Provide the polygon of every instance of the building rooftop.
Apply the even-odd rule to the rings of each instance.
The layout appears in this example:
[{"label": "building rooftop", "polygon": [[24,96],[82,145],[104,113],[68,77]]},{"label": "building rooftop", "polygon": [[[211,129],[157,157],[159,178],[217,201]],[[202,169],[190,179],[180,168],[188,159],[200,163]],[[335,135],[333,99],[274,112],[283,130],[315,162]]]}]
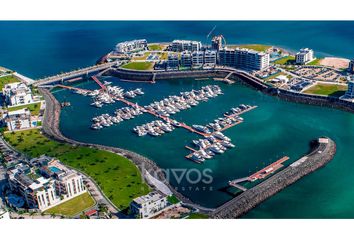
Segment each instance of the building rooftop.
[{"label": "building rooftop", "polygon": [[155,202],[159,200],[164,198],[165,196],[161,193],[157,191],[155,191],[143,196],[135,198],[133,201],[138,204],[141,205],[148,203]]}]

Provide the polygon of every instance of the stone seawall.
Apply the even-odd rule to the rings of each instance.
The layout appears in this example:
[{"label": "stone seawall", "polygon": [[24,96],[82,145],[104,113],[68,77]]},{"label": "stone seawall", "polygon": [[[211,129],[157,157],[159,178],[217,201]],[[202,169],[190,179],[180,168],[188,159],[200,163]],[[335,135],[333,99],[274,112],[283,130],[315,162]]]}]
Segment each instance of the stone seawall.
[{"label": "stone seawall", "polygon": [[256,186],[248,190],[226,203],[216,209],[211,215],[212,218],[239,218],[265,200],[269,198],[288,186],[294,183],[301,178],[322,167],[328,163],[329,161],[333,159],[336,151],[336,145],[330,138],[323,138],[329,142],[327,143],[319,141],[311,153],[293,163],[292,164]]}]

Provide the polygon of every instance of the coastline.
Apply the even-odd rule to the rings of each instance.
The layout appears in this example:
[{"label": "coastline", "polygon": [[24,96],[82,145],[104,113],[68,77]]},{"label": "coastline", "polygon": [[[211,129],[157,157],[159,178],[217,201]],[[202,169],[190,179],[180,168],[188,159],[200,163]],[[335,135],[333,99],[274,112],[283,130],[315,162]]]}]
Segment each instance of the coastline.
[{"label": "coastline", "polygon": [[[188,198],[174,189],[174,187],[170,185],[162,171],[156,163],[149,159],[141,155],[134,152],[128,150],[115,147],[110,147],[102,145],[81,142],[65,137],[61,132],[59,128],[59,123],[60,117],[61,107],[59,103],[49,90],[41,88],[39,88],[39,91],[43,96],[46,102],[46,108],[43,119],[42,125],[43,133],[49,138],[56,141],[66,143],[88,147],[93,147],[98,149],[112,152],[122,156],[128,159],[133,162],[140,172],[144,179],[152,188],[157,188],[146,179],[148,178],[147,174],[154,176],[159,181],[166,185],[176,197],[180,199],[186,206],[192,207],[197,209],[203,213],[209,213],[215,209],[209,209],[194,203]],[[104,198],[116,209],[118,209],[105,195],[99,187],[98,188]],[[91,177],[87,176],[95,183],[96,186],[98,186]],[[139,168],[143,165],[143,169]],[[88,176],[86,174],[83,175]]]}]

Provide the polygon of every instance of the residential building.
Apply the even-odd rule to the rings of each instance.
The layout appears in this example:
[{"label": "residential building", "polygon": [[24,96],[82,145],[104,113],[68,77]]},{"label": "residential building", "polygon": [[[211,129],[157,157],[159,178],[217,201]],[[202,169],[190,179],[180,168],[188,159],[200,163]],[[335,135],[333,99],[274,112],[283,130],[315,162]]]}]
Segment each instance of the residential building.
[{"label": "residential building", "polygon": [[217,51],[213,50],[206,50],[204,53],[204,59],[203,63],[206,65],[216,65],[217,59]]},{"label": "residential building", "polygon": [[193,52],[192,53],[192,66],[195,67],[201,67],[203,65],[204,61],[204,52],[202,51],[195,51]]},{"label": "residential building", "polygon": [[13,106],[27,104],[33,103],[33,97],[30,88],[28,88],[25,84],[20,82],[15,82],[17,83],[12,83],[6,84],[2,90],[2,92],[5,98],[6,103],[10,106]]},{"label": "residential building", "polygon": [[353,73],[354,75],[354,59],[352,59],[349,63],[348,71],[349,73]]},{"label": "residential building", "polygon": [[352,77],[348,79],[348,89],[345,94],[344,97],[349,99],[353,99],[354,101],[354,77]]},{"label": "residential building", "polygon": [[225,48],[219,51],[219,56],[218,61],[219,65],[234,67],[243,69],[252,70],[261,70],[265,69],[269,67],[270,58],[268,53],[254,51],[254,50],[235,48],[237,49],[231,49]]},{"label": "residential building", "polygon": [[53,159],[49,161],[42,161],[43,166],[39,167],[31,166],[27,164],[21,163],[7,171],[10,189],[15,193],[19,194],[24,200],[28,208],[37,208],[42,211],[59,204],[83,193],[86,192],[81,175],[74,171],[67,168],[58,160]]},{"label": "residential building", "polygon": [[314,51],[311,49],[307,48],[303,48],[297,53],[296,54],[295,59],[297,64],[305,64],[314,60]]},{"label": "residential building", "polygon": [[10,217],[9,212],[4,209],[1,209],[0,207],[0,220],[6,219],[10,219]]},{"label": "residential building", "polygon": [[190,67],[188,68],[192,67],[192,57],[191,52],[187,51],[185,51],[181,53],[180,64],[183,67]]},{"label": "residential building", "polygon": [[136,198],[131,202],[130,207],[131,212],[139,218],[150,218],[157,215],[158,214],[164,209],[168,206],[167,196],[157,191],[155,191],[143,196]]},{"label": "residential building", "polygon": [[11,131],[29,128],[32,127],[31,116],[31,115],[30,111],[26,108],[18,110],[7,112],[5,115],[4,119],[7,125],[8,130]]},{"label": "residential building", "polygon": [[218,51],[222,49],[223,47],[222,43],[223,39],[224,39],[222,35],[217,35],[219,36],[215,36],[212,38],[211,49],[214,50]]},{"label": "residential building", "polygon": [[227,66],[234,67],[235,65],[235,50],[233,49],[224,48],[220,50],[218,54],[218,64],[223,66]]},{"label": "residential building", "polygon": [[188,51],[192,52],[195,51],[200,51],[202,47],[202,45],[200,41],[182,40],[174,40],[171,45],[171,50],[175,52],[179,52]]},{"label": "residential building", "polygon": [[168,57],[166,64],[166,69],[169,70],[178,70],[179,62],[179,57],[177,53],[170,53],[169,52]]},{"label": "residential building", "polygon": [[139,39],[137,40],[128,41],[122,42],[117,44],[115,48],[115,52],[118,53],[122,54],[123,53],[128,53],[136,51],[143,50],[147,49],[147,40],[145,39]]},{"label": "residential building", "polygon": [[265,69],[269,67],[270,58],[268,53],[254,51],[254,50],[245,49],[241,49],[237,48],[236,50],[235,48],[235,67],[244,69],[253,70],[261,70]]}]

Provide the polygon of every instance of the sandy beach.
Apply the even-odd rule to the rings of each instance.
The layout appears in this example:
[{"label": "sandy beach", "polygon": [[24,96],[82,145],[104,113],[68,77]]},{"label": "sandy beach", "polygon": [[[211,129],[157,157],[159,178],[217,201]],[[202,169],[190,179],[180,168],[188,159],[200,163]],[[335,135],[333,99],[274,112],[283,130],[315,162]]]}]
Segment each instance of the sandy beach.
[{"label": "sandy beach", "polygon": [[348,59],[342,58],[330,57],[326,57],[320,61],[320,64],[325,66],[332,67],[339,69],[343,68],[347,68],[349,64],[350,60]]}]

